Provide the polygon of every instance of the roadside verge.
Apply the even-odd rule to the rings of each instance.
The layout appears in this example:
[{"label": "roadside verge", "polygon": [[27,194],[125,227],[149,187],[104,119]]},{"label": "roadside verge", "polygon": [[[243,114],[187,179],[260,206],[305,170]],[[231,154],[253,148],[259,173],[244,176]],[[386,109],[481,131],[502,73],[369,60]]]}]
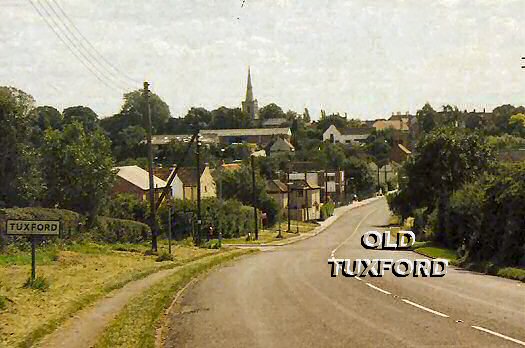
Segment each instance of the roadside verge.
[{"label": "roadside verge", "polygon": [[321,222],[320,225],[310,232],[304,233],[294,237],[288,238],[282,241],[268,243],[254,244],[225,244],[226,246],[245,249],[245,248],[262,249],[269,247],[278,247],[292,244],[307,239],[311,238],[323,232],[334,223],[342,216],[349,211],[372,203],[384,197],[382,196],[380,197],[374,197],[361,201],[352,203],[352,204],[336,208],[334,211],[334,215],[324,221]]},{"label": "roadside verge", "polygon": [[[231,250],[207,256],[173,268],[162,270],[135,281],[130,282],[121,288],[115,290],[89,307],[79,312],[51,334],[43,339],[38,347],[66,347],[70,348],[93,347],[108,327],[115,325],[115,321],[124,309],[133,302],[138,303],[137,299],[148,298],[153,295],[150,290],[167,279],[171,279],[175,276],[185,275],[182,279],[190,278],[196,274],[195,267],[198,271],[202,271],[224,260],[230,259],[232,254],[237,255],[247,253],[239,250]],[[140,346],[142,345],[129,344],[128,346]]]}]

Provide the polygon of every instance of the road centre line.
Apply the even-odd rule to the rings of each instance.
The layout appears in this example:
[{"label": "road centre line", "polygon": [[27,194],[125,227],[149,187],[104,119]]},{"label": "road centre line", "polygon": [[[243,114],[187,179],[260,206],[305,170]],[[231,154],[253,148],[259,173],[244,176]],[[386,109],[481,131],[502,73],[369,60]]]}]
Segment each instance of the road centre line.
[{"label": "road centre line", "polygon": [[510,341],[521,345],[524,346],[525,346],[525,342],[520,340],[516,339],[510,337],[493,331],[482,327],[476,326],[470,326],[473,328],[496,336]]},{"label": "road centre line", "polygon": [[426,311],[434,314],[445,318],[449,318],[449,316],[440,312],[433,310],[427,307],[423,306],[411,301],[406,299],[402,299],[402,301],[413,306]]},{"label": "road centre line", "polygon": [[391,293],[387,291],[373,285],[369,283],[366,283],[366,285],[370,287],[387,295],[391,295]]},{"label": "road centre line", "polygon": [[[524,346],[525,346],[525,342],[496,332],[479,326],[470,326],[475,329],[504,339],[518,344]],[[331,252],[331,258],[335,258],[335,254],[337,250],[347,242],[356,232],[364,221],[373,213],[378,209],[375,209],[369,213],[361,219],[356,227],[348,237],[334,249]],[[443,313],[439,312],[406,299],[401,300],[406,303],[415,307],[436,315],[445,318],[449,318],[449,316]],[[376,286],[370,283],[365,282],[366,285],[370,287],[387,295],[392,295],[391,293]],[[356,276],[354,278],[360,281],[364,281],[360,277]]]},{"label": "road centre line", "polygon": [[350,239],[353,235],[359,228],[361,225],[368,217],[369,216],[377,210],[377,208],[373,210],[361,219],[356,227],[352,233],[340,244],[334,249],[333,249],[331,253],[331,257],[334,258],[335,252]]}]

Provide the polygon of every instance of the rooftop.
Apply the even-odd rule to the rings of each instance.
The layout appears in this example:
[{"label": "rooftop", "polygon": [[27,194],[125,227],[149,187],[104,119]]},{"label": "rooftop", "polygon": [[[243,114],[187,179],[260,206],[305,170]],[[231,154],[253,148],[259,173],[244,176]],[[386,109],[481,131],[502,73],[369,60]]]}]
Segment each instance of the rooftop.
[{"label": "rooftop", "polygon": [[[149,173],[145,170],[135,165],[131,166],[114,167],[117,171],[116,175],[121,178],[142,189],[143,190],[149,190]],[[161,188],[166,187],[167,183],[154,175],[154,183],[155,187]]]}]

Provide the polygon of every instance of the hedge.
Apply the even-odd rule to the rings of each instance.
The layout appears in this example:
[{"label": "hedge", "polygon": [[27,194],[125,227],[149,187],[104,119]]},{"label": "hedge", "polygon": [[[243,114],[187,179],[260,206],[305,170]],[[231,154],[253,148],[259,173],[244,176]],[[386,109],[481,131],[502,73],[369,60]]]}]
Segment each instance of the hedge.
[{"label": "hedge", "polygon": [[83,239],[92,239],[96,241],[111,243],[122,242],[136,243],[147,239],[150,233],[149,227],[142,223],[130,220],[107,218],[109,217],[98,217],[95,223],[95,227],[89,231],[85,229],[86,218],[80,214],[69,210],[61,209],[28,207],[26,208],[14,208],[0,209],[0,248],[4,247],[9,243],[26,243],[28,238],[21,236],[7,236],[5,233],[5,227],[8,219],[45,220],[61,220],[61,231],[59,237],[45,237],[46,242],[54,242],[58,240],[69,241]]},{"label": "hedge", "polygon": [[131,220],[103,217],[98,217],[95,223],[95,227],[91,231],[92,238],[97,241],[108,243],[139,243],[149,239],[151,232],[150,227],[143,223]]},{"label": "hedge", "polygon": [[[202,200],[201,209],[202,223],[201,228],[201,232],[204,237],[209,230],[209,226],[213,227],[214,233],[222,232],[222,238],[231,238],[243,236],[254,230],[253,212],[253,208],[242,204],[238,201],[234,199],[225,200],[221,203],[218,199],[212,198],[206,198]],[[185,200],[176,199],[171,202],[172,206],[172,234],[174,238],[179,239],[185,238],[191,235],[192,231],[192,225],[195,227],[197,216],[196,202]],[[162,205],[159,212],[162,230],[166,233],[168,229],[168,209],[166,205]],[[259,218],[262,213],[259,212]]]}]

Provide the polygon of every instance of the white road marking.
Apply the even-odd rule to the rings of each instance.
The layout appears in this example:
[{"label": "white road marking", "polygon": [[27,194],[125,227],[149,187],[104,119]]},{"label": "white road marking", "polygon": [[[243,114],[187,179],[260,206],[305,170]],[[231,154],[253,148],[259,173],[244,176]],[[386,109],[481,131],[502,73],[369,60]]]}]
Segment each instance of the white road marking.
[{"label": "white road marking", "polygon": [[421,309],[439,316],[443,317],[448,318],[449,316],[440,312],[436,311],[408,300],[406,299],[402,299],[402,301],[406,303]]},{"label": "white road marking", "polygon": [[482,327],[476,326],[471,326],[472,328],[491,334],[496,336],[513,342],[519,344],[523,346],[525,346],[525,342],[520,340],[516,339],[510,337],[493,331]]},{"label": "white road marking", "polygon": [[362,281],[362,279],[360,277],[356,276],[354,276],[354,278],[360,281]]},{"label": "white road marking", "polygon": [[359,228],[364,221],[368,218],[368,216],[375,212],[378,209],[374,209],[364,217],[360,221],[352,233],[340,244],[334,249],[333,249],[331,253],[332,257],[333,257],[336,251],[350,239],[353,235]]},{"label": "white road marking", "polygon": [[387,295],[391,295],[391,293],[387,291],[373,285],[369,283],[366,283],[366,285],[370,287]]}]

